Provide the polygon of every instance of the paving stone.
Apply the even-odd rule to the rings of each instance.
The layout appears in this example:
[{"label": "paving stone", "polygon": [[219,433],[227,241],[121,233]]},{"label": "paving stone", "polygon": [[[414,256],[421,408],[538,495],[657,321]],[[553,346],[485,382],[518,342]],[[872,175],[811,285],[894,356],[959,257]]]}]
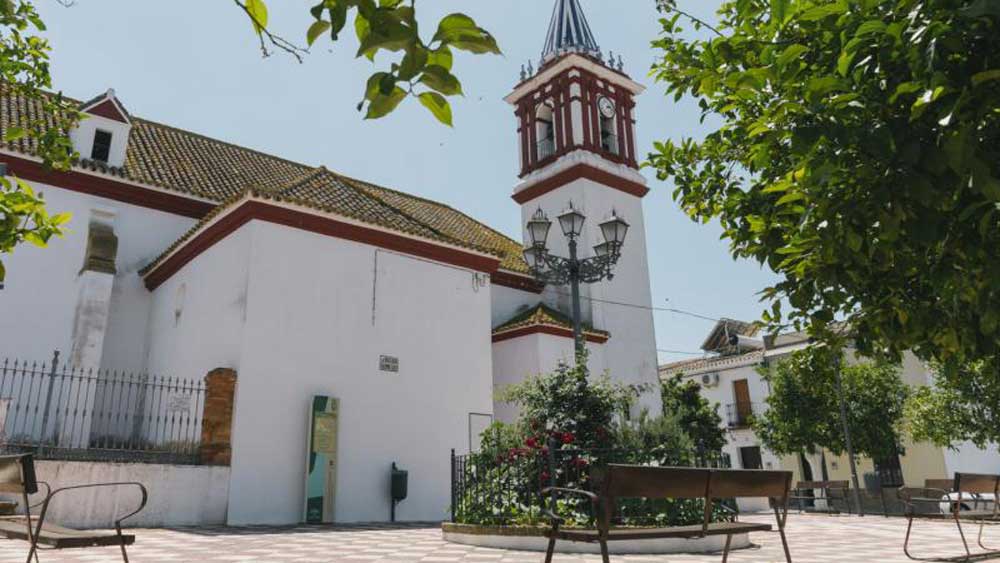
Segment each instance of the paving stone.
[{"label": "paving stone", "polygon": [[[137,563],[177,562],[264,563],[306,562],[411,563],[541,563],[543,554],[458,545],[444,542],[439,528],[430,524],[393,526],[389,525],[272,528],[264,527],[230,528],[224,527],[136,530],[137,543],[129,549],[130,559]],[[875,562],[884,563],[910,563],[901,550],[906,527],[905,519],[897,518],[809,515],[790,515],[787,531],[792,555],[796,562],[821,563]],[[926,557],[956,556],[963,551],[954,523],[921,521],[915,524],[913,552]],[[734,563],[784,563],[780,540],[776,533],[751,534],[754,547],[731,553],[730,561]],[[40,562],[97,563],[121,561],[117,547],[84,550],[42,551]],[[719,563],[719,554],[679,554],[658,556],[612,556],[614,563]],[[22,541],[0,540],[0,563],[24,561],[28,544]],[[554,563],[599,563],[601,557],[594,555],[557,555]],[[1000,544],[1000,525],[986,530],[986,543]],[[969,525],[966,536],[974,543],[977,529]],[[748,521],[769,521],[767,517],[754,515],[742,518]]]}]

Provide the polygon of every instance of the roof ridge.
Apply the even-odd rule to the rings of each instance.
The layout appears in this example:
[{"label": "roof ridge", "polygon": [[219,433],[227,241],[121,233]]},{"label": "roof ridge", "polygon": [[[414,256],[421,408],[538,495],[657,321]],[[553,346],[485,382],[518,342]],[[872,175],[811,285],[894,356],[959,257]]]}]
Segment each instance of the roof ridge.
[{"label": "roof ridge", "polygon": [[134,121],[141,122],[146,124],[191,136],[255,154],[293,165],[311,169],[317,168],[316,166],[293,160],[283,157],[261,150],[252,148],[229,141],[224,140],[204,134],[141,117],[131,116]]}]

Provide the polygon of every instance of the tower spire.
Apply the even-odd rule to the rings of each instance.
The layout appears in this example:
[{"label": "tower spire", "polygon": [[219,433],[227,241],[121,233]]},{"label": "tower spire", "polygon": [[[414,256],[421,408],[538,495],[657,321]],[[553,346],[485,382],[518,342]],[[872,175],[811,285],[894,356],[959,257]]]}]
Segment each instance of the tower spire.
[{"label": "tower spire", "polygon": [[601,52],[578,0],[556,0],[551,21],[542,54],[542,60],[543,64],[560,55],[569,52],[575,52],[600,57]]}]

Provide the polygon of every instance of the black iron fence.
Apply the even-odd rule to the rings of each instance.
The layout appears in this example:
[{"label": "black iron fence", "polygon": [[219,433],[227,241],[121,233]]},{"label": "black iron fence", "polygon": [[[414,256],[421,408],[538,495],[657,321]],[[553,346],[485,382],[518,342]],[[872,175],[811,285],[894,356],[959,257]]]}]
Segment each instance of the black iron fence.
[{"label": "black iron fence", "polygon": [[100,369],[83,369],[60,363],[58,351],[48,364],[7,359],[0,362],[0,450],[7,452],[34,452],[39,458],[52,459],[197,464],[205,391],[203,381]]},{"label": "black iron fence", "polygon": [[[451,454],[451,521],[487,525],[525,524],[541,518],[540,509],[546,501],[541,496],[541,489],[554,483],[559,487],[591,489],[590,479],[593,468],[611,463],[726,468],[732,467],[729,455],[722,453],[708,453],[701,451],[664,453],[651,451],[611,449],[558,449],[550,458],[547,450],[520,448],[503,452],[487,452],[462,455]],[[619,520],[627,519],[629,511],[636,512],[643,509],[623,503],[617,507]],[[579,512],[582,519],[592,519],[587,502],[584,498]],[[679,504],[671,509],[688,510],[689,506]]]}]

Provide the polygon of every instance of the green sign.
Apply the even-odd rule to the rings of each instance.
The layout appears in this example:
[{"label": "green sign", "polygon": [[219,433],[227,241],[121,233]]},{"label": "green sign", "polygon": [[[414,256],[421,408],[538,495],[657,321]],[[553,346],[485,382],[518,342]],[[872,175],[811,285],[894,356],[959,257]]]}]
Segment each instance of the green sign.
[{"label": "green sign", "polygon": [[332,523],[334,519],[334,510],[337,462],[337,440],[339,420],[339,399],[322,396],[314,396],[309,414],[309,430],[307,470],[305,486],[305,522],[311,524]]}]

